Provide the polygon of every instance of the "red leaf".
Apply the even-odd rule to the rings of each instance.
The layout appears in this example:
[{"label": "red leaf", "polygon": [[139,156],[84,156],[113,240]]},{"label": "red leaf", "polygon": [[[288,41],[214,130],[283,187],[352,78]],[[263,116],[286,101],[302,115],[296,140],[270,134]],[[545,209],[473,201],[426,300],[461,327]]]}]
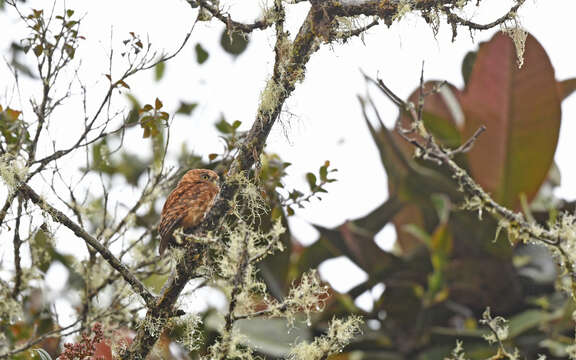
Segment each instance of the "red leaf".
[{"label": "red leaf", "polygon": [[487,125],[487,131],[477,141],[469,154],[469,161],[472,174],[482,187],[493,196],[495,200],[506,206],[515,207],[519,206],[519,197],[523,192],[530,200],[535,195],[545,178],[552,163],[558,139],[561,117],[560,102],[553,68],[545,51],[533,36],[528,35],[526,42],[525,62],[522,68],[518,69],[514,44],[506,34],[498,33],[488,42],[481,45],[467,86],[462,97],[462,103],[466,116],[464,135],[469,137],[482,125]]}]

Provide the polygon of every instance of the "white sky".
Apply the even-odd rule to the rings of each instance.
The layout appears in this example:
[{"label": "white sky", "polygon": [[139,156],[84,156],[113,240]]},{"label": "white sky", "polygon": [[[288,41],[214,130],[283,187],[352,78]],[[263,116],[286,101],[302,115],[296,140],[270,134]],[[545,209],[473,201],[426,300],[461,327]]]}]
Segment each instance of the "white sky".
[{"label": "white sky", "polygon": [[[378,75],[401,96],[407,96],[417,85],[421,64],[424,59],[426,79],[445,79],[461,88],[463,83],[460,68],[462,59],[466,52],[477,49],[478,42],[489,39],[495,31],[474,33],[474,39],[462,28],[455,42],[451,42],[450,26],[443,24],[437,37],[418,15],[410,15],[390,28],[382,25],[369,31],[363,40],[355,39],[343,45],[324,46],[310,60],[304,82],[300,84],[284,108],[281,124],[276,125],[268,142],[268,150],[279,153],[284,160],[293,163],[286,186],[307,190],[304,173],[316,170],[327,159],[339,170],[336,174],[338,182],[328,185],[329,194],[298,212],[293,221],[295,235],[306,244],[314,241],[316,234],[305,222],[333,226],[365,214],[383,202],[387,196],[386,178],[377,153],[360,113],[356,95],[367,90],[359,70],[371,75]],[[164,79],[159,83],[154,82],[152,71],[141,74],[128,81],[136,97],[143,103],[152,103],[157,96],[162,99],[167,110],[173,114],[180,100],[199,102],[199,106],[191,117],[176,116],[170,152],[177,153],[184,141],[190,149],[205,155],[222,150],[213,124],[222,112],[228,120],[241,120],[246,128],[252,125],[259,97],[273,66],[273,30],[255,31],[246,52],[236,59],[223,52],[218,41],[223,25],[215,21],[197,25],[188,45],[178,57],[168,63]],[[153,48],[170,52],[177,47],[197,14],[184,0],[153,1],[149,0],[89,1],[67,0],[66,5],[85,15],[80,31],[87,37],[76,54],[83,62],[79,73],[94,98],[101,98],[106,86],[107,60],[113,30],[112,44],[117,50],[130,31],[150,38]],[[560,80],[576,76],[576,50],[572,38],[576,31],[576,2],[572,0],[527,0],[519,13],[522,23],[545,47]],[[576,172],[572,156],[575,148],[569,138],[576,133],[576,95],[563,103],[563,121],[556,159],[562,174],[562,184],[556,195],[568,199],[576,199]],[[60,127],[53,131],[62,146],[71,139],[70,133],[82,127],[77,105],[67,104],[66,110],[58,114]],[[479,9],[469,12],[475,22],[489,22],[505,13],[512,2],[500,0],[483,0]],[[259,16],[261,0],[223,1],[235,19],[250,21]],[[22,37],[27,33],[2,13],[0,20],[0,48],[3,54],[13,39]],[[18,109],[18,98],[6,84],[12,82],[3,62],[0,66],[0,104],[6,105],[7,99]],[[288,28],[295,34],[309,4],[289,5]],[[385,122],[392,124],[396,116],[396,109],[382,97],[376,96]],[[359,277],[337,276],[330,281],[337,290],[348,290]],[[211,55],[202,66],[196,63],[193,48],[199,42]],[[147,141],[136,136],[128,145],[142,150],[143,155],[150,152]],[[378,239],[379,244],[390,245],[395,233],[388,228]],[[41,8],[51,1],[27,1],[26,6]],[[340,259],[339,266],[324,265],[348,271],[353,266]],[[114,67],[118,72],[122,65],[118,63]],[[0,188],[0,200],[6,193]],[[321,271],[326,275],[334,271]]]}]

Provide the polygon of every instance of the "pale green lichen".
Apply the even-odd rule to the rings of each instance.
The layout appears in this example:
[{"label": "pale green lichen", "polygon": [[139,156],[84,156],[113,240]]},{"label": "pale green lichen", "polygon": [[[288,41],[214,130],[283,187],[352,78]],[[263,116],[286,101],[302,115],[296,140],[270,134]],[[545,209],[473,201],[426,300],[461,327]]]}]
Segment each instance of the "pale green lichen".
[{"label": "pale green lichen", "polygon": [[183,332],[181,338],[179,339],[179,343],[190,352],[195,351],[199,349],[202,342],[202,333],[199,327],[202,322],[202,320],[200,316],[196,314],[188,314],[182,317],[177,320],[176,324],[183,327]]},{"label": "pale green lichen", "polygon": [[207,357],[202,357],[203,360],[228,359],[249,360],[262,359],[262,357],[254,355],[251,348],[243,345],[247,342],[246,337],[242,335],[234,329],[231,334],[225,339],[220,341],[216,341],[209,349]]},{"label": "pale green lichen", "polygon": [[22,319],[23,315],[22,303],[18,301],[13,298],[10,292],[10,287],[5,282],[0,280],[0,320],[7,322],[8,324],[12,324]]},{"label": "pale green lichen", "polygon": [[361,333],[361,328],[363,321],[358,316],[351,316],[346,319],[333,319],[330,324],[326,335],[318,337],[311,343],[303,342],[296,345],[291,351],[289,357],[290,360],[317,360],[322,359],[339,352],[355,337]]},{"label": "pale green lichen", "polygon": [[511,14],[512,18],[512,26],[509,26],[505,21],[501,26],[501,31],[509,35],[513,41],[516,51],[517,61],[517,65],[519,69],[523,66],[524,60],[525,45],[528,33],[523,29],[517,16],[517,14]]},{"label": "pale green lichen", "polygon": [[234,198],[230,203],[231,210],[231,214],[241,221],[248,223],[252,223],[260,218],[261,216],[270,210],[266,201],[262,196],[263,192],[260,188],[243,173],[239,173],[232,176],[227,180],[237,184],[238,190]]},{"label": "pale green lichen", "polygon": [[392,21],[400,20],[401,19],[407,14],[412,11],[411,0],[401,0],[398,2],[397,9],[398,9],[396,13],[392,18]]},{"label": "pale green lichen", "polygon": [[483,336],[485,340],[487,340],[491,344],[506,340],[508,338],[509,332],[508,320],[500,316],[492,317],[491,312],[489,306],[482,315],[482,318],[479,322],[482,324],[486,325],[490,328],[492,332]]},{"label": "pale green lichen", "polygon": [[458,340],[457,339],[455,348],[453,349],[449,357],[444,358],[444,360],[468,360],[464,351],[462,341]]},{"label": "pale green lichen", "polygon": [[10,192],[11,193],[17,189],[19,185],[26,177],[28,173],[28,169],[21,160],[13,157],[14,156],[8,153],[0,156],[0,177],[7,186]]},{"label": "pale green lichen", "polygon": [[458,0],[455,5],[456,5],[457,8],[461,9],[470,1],[468,0]]},{"label": "pale green lichen", "polygon": [[159,337],[164,328],[164,326],[166,322],[166,320],[162,318],[154,318],[150,316],[146,316],[140,323],[138,327],[138,328],[143,327],[148,334],[153,337]]},{"label": "pale green lichen", "polygon": [[284,301],[278,304],[268,304],[271,311],[271,316],[281,316],[285,317],[288,323],[292,326],[298,314],[303,312],[306,317],[306,322],[310,325],[312,312],[321,312],[324,308],[326,299],[329,298],[328,287],[322,284],[318,275],[314,269],[303,274],[298,283],[290,288],[289,292]]},{"label": "pale green lichen", "polygon": [[277,108],[279,106],[281,97],[287,91],[272,78],[267,82],[265,89],[260,96],[260,101],[259,112],[269,117]]}]

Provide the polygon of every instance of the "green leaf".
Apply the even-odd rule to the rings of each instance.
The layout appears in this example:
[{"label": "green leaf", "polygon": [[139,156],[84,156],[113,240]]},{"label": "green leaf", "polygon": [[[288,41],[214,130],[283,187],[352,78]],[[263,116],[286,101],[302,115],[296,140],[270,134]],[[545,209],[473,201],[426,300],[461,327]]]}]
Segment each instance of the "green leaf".
[{"label": "green leaf", "polygon": [[520,204],[519,195],[524,193],[529,200],[533,199],[547,175],[552,163],[558,140],[561,119],[560,98],[552,65],[544,49],[533,36],[529,35],[526,40],[525,62],[522,68],[518,70],[515,45],[506,34],[498,33],[488,42],[481,45],[469,82],[462,96],[462,103],[466,117],[464,132],[465,138],[470,137],[482,124],[488,129],[475,143],[468,156],[471,173],[480,184],[496,201],[505,206],[517,209]]},{"label": "green leaf", "polygon": [[65,27],[69,29],[76,25],[77,23],[78,25],[78,21],[72,20],[73,21],[68,21],[65,25]]},{"label": "green leaf", "polygon": [[326,181],[327,179],[328,170],[326,165],[322,166],[321,166],[319,170],[320,180],[322,181]]},{"label": "green leaf", "polygon": [[391,195],[388,199],[375,209],[365,216],[357,219],[353,221],[358,227],[375,234],[382,230],[402,208],[404,204],[400,202],[397,196]]},{"label": "green leaf", "polygon": [[197,103],[192,103],[182,102],[181,100],[178,110],[175,112],[178,114],[190,115],[198,105]]},{"label": "green leaf", "polygon": [[228,134],[233,133],[235,129],[234,130],[233,126],[229,123],[222,117],[219,122],[218,121],[215,125],[218,130],[222,133],[224,134]]},{"label": "green leaf", "polygon": [[203,64],[209,57],[209,53],[198,43],[195,47],[196,59],[198,63],[199,64]]},{"label": "green leaf", "polygon": [[[345,223],[333,229],[329,229],[316,225],[313,226],[320,232],[320,237],[318,241],[312,245],[315,255],[308,259],[303,258],[299,263],[299,270],[306,270],[306,267],[317,267],[317,261],[322,261],[326,259],[339,256],[344,255],[369,274],[373,274],[397,264],[397,257],[381,249],[376,243],[372,234],[366,233],[364,230],[357,227],[352,223]],[[300,256],[304,257],[305,253]]]},{"label": "green leaf", "polygon": [[557,314],[550,313],[540,310],[531,309],[523,312],[510,318],[509,325],[509,339],[512,339],[524,333],[529,330],[541,327],[550,322],[554,321],[558,321],[559,315]]},{"label": "green leaf", "polygon": [[239,32],[233,32],[229,33],[226,29],[222,32],[220,43],[224,50],[230,54],[234,56],[239,56],[243,52],[244,52],[247,46],[249,41],[247,35]]},{"label": "green leaf", "polygon": [[312,173],[310,172],[306,174],[306,178],[311,190],[314,190],[316,186],[317,179],[315,175]]},{"label": "green leaf", "polygon": [[462,65],[461,70],[465,85],[466,84],[468,83],[475,61],[476,61],[477,53],[476,51],[469,51],[465,56],[462,62]]},{"label": "green leaf", "polygon": [[154,67],[154,79],[157,81],[161,80],[163,77],[165,73],[165,68],[166,66],[164,61],[160,62]]},{"label": "green leaf", "polygon": [[44,49],[42,45],[40,44],[38,45],[36,45],[33,49],[34,54],[38,57],[41,55]]}]

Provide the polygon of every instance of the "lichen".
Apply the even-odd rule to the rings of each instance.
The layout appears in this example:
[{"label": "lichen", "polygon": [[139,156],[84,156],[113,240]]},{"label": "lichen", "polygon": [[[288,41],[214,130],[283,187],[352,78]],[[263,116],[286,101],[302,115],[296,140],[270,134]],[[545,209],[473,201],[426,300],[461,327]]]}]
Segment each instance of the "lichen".
[{"label": "lichen", "polygon": [[12,154],[7,153],[0,156],[0,177],[7,186],[10,193],[14,192],[18,187],[21,182],[25,179],[28,173],[28,169],[20,159],[15,158]]},{"label": "lichen", "polygon": [[283,93],[285,93],[285,89],[279,84],[278,84],[274,78],[271,78],[267,83],[265,88],[260,97],[260,101],[259,112],[264,115],[269,116],[274,113],[281,102],[280,100]]},{"label": "lichen", "polygon": [[183,333],[179,341],[187,350],[191,352],[199,349],[202,342],[202,333],[199,328],[199,325],[203,322],[200,316],[196,314],[189,314],[184,316],[177,320],[177,325],[183,326]]},{"label": "lichen", "polygon": [[355,316],[351,316],[346,319],[340,319],[334,318],[330,323],[327,334],[316,338],[312,343],[302,342],[296,345],[291,351],[289,357],[290,360],[315,360],[322,359],[339,352],[356,336],[361,333],[361,326],[363,322],[360,317]]},{"label": "lichen", "polygon": [[22,319],[23,315],[22,303],[21,303],[13,298],[9,290],[10,288],[5,282],[0,280],[0,320],[4,321],[10,324],[12,324]]},{"label": "lichen", "polygon": [[516,14],[511,14],[512,18],[512,26],[509,26],[505,21],[501,27],[501,31],[507,34],[513,41],[516,51],[518,69],[522,67],[524,62],[525,45],[527,37],[527,33],[522,27],[518,18]]}]

